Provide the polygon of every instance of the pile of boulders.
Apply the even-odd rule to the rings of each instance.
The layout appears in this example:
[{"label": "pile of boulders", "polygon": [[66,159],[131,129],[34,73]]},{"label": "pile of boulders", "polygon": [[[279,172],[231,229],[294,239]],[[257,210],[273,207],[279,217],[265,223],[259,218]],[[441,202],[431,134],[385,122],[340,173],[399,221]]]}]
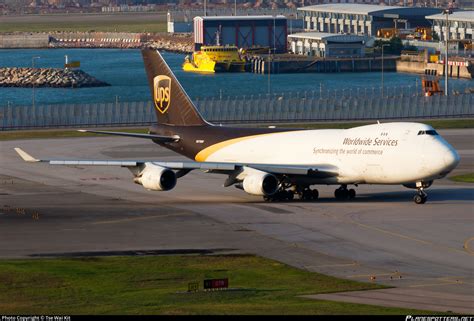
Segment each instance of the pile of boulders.
[{"label": "pile of boulders", "polygon": [[56,87],[67,88],[90,87],[95,87],[110,86],[110,84],[99,80],[89,75],[82,70],[74,69],[46,68],[0,68],[0,87]]},{"label": "pile of boulders", "polygon": [[193,52],[193,45],[191,44],[175,42],[167,41],[154,41],[156,42],[149,43],[144,46],[146,47],[172,52],[181,53],[189,53]]}]

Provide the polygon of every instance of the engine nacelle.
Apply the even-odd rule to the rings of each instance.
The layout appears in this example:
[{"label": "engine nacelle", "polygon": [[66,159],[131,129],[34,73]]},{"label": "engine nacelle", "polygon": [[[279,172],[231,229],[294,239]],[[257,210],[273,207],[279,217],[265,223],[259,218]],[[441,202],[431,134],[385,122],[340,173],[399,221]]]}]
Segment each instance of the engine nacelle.
[{"label": "engine nacelle", "polygon": [[135,182],[142,185],[146,189],[154,191],[167,191],[173,189],[175,186],[177,181],[176,174],[171,170],[167,168],[156,165],[150,164],[146,164],[146,165],[142,172],[140,177],[135,178]]},{"label": "engine nacelle", "polygon": [[278,189],[279,182],[277,178],[273,175],[269,173],[264,172],[255,170],[250,174],[246,176],[243,181],[243,187],[244,191],[251,195],[266,196],[272,195],[276,193]]}]

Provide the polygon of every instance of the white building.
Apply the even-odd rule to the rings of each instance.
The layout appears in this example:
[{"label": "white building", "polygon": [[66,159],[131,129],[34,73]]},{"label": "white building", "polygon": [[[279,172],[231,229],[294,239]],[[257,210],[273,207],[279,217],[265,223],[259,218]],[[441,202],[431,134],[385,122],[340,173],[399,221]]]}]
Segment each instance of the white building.
[{"label": "white building", "polygon": [[[473,39],[474,21],[474,11],[457,11],[448,15],[449,31],[449,39],[455,39],[460,40],[469,39]],[[437,14],[428,16],[426,18],[433,21],[433,29],[439,36],[443,42],[446,38],[446,14]]]},{"label": "white building", "polygon": [[357,57],[361,57],[365,55],[365,44],[367,37],[363,36],[353,35],[335,34],[315,32],[307,32],[288,35],[291,46],[291,51],[296,54],[319,57],[331,57],[336,58]]},{"label": "white building", "polygon": [[333,33],[346,33],[372,36],[376,36],[379,29],[384,28],[399,28],[406,29],[420,27],[428,27],[431,25],[425,16],[440,13],[442,10],[438,8],[413,7],[385,6],[381,5],[365,4],[336,3],[330,4],[315,5],[299,8],[298,11],[303,18],[305,30],[310,31]]}]

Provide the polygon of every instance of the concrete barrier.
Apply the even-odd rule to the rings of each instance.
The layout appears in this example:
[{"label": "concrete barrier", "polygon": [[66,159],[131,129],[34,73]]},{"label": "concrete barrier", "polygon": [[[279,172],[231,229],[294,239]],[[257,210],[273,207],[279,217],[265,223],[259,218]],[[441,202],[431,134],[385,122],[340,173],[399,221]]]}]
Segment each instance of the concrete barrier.
[{"label": "concrete barrier", "polygon": [[6,34],[0,35],[0,48],[4,49],[25,48],[47,48],[49,44],[49,38],[50,38],[48,34],[26,33],[20,34]]},{"label": "concrete barrier", "polygon": [[[396,72],[403,72],[425,74],[425,70],[435,70],[437,75],[444,76],[445,74],[445,67],[443,64],[433,63],[416,62],[410,61],[402,61],[400,60],[396,62]],[[448,76],[456,78],[465,78],[470,79],[474,78],[474,68],[472,65],[466,66],[458,66],[448,65]]]}]

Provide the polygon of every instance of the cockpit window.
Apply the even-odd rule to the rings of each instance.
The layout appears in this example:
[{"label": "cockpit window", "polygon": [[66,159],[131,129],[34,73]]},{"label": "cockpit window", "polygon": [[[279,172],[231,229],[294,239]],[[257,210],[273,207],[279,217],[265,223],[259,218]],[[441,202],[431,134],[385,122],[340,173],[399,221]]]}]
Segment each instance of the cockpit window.
[{"label": "cockpit window", "polygon": [[418,135],[428,135],[435,136],[439,134],[434,130],[420,130],[418,133]]}]

